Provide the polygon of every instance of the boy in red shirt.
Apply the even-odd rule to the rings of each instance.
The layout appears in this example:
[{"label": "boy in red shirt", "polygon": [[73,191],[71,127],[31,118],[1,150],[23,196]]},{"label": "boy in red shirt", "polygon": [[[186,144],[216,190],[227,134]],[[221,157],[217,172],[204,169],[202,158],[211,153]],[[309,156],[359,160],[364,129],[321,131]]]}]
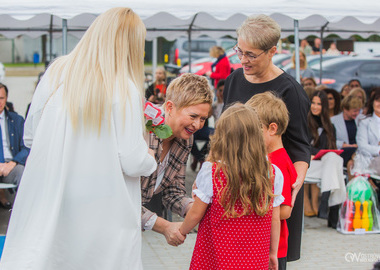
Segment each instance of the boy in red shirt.
[{"label": "boy in red shirt", "polygon": [[284,180],[282,195],[284,197],[284,201],[280,207],[280,212],[281,226],[279,247],[277,253],[279,269],[286,269],[288,242],[288,234],[289,236],[286,220],[290,217],[292,209],[291,204],[291,195],[292,185],[296,181],[297,175],[296,171],[286,151],[283,146],[282,139],[282,135],[286,130],[289,120],[288,111],[284,102],[279,98],[269,92],[254,95],[246,104],[254,108],[261,120],[264,138],[269,158],[272,164],[276,165],[282,172]]}]

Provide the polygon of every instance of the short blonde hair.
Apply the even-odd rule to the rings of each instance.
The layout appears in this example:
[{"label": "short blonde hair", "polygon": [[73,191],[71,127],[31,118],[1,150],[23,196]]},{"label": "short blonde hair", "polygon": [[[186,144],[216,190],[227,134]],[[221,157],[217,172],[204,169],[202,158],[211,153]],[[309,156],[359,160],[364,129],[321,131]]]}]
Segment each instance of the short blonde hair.
[{"label": "short blonde hair", "polygon": [[178,109],[195,105],[206,103],[212,105],[213,99],[213,93],[207,79],[203,76],[201,76],[189,73],[187,73],[173,80],[169,85],[166,94],[166,102],[169,100],[173,102]]},{"label": "short blonde hair", "polygon": [[225,53],[224,49],[222,47],[218,46],[214,46],[210,48],[210,56],[216,58],[217,58]]},{"label": "short blonde hair", "polygon": [[268,16],[261,14],[262,15],[248,17],[243,23],[237,30],[237,34],[238,38],[242,38],[245,42],[249,43],[252,47],[263,50],[268,50],[274,46],[276,46],[281,36],[281,29],[278,23]]},{"label": "short blonde hair", "polygon": [[363,101],[362,108],[366,103],[366,101],[367,97],[365,92],[362,88],[359,87],[351,89],[347,96],[355,96],[359,93],[361,93],[363,97]]},{"label": "short blonde hair", "polygon": [[353,95],[347,95],[343,100],[341,104],[341,108],[346,110],[355,109],[361,109],[363,106],[363,101],[357,97]]},{"label": "short blonde hair", "polygon": [[276,135],[280,135],[284,134],[288,125],[289,119],[289,114],[286,106],[283,100],[275,95],[271,92],[265,92],[258,94],[254,95],[251,99],[246,102],[246,106],[247,105],[255,109],[263,125],[268,128],[271,123],[275,123],[278,127]]}]

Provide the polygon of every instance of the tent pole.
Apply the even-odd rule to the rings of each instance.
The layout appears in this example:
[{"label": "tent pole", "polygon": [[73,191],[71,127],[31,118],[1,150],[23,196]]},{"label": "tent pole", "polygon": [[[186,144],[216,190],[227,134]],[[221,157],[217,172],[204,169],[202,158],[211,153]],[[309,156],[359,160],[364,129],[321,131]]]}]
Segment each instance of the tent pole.
[{"label": "tent pole", "polygon": [[321,34],[320,38],[321,40],[321,44],[319,50],[320,48],[320,62],[319,79],[319,83],[322,84],[322,69],[323,53],[323,37],[324,31],[327,26],[330,23],[328,22],[327,21],[325,25],[321,27]]},{"label": "tent pole", "polygon": [[191,41],[191,33],[193,25],[198,14],[199,13],[196,13],[193,18],[189,26],[188,31],[188,35],[189,51],[189,55],[188,53],[189,57],[188,63],[189,69],[189,73],[191,73],[191,48],[192,50]]},{"label": "tent pole", "polygon": [[298,20],[294,20],[294,34],[295,52],[295,59],[296,77],[296,81],[299,83],[301,83],[300,76],[300,65],[299,48],[299,22]]},{"label": "tent pole", "polygon": [[62,55],[66,55],[67,53],[67,19],[63,19],[62,22]]},{"label": "tent pole", "polygon": [[152,44],[152,71],[153,77],[157,68],[157,37],[153,39]]},{"label": "tent pole", "polygon": [[[51,15],[50,20],[49,38],[49,63],[52,62],[53,58],[52,48],[53,46],[53,15]],[[47,66],[46,64],[45,69]]]}]

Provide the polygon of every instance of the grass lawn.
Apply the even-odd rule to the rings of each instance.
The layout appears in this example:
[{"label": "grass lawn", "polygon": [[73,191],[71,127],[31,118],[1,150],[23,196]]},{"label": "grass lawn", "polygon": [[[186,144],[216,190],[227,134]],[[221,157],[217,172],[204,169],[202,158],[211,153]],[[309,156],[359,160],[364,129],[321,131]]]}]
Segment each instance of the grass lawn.
[{"label": "grass lawn", "polygon": [[45,63],[39,63],[36,65],[33,63],[3,63],[3,64],[6,68],[11,67],[9,68],[18,67],[33,67],[37,66],[38,67],[42,66],[43,68],[44,64]]}]

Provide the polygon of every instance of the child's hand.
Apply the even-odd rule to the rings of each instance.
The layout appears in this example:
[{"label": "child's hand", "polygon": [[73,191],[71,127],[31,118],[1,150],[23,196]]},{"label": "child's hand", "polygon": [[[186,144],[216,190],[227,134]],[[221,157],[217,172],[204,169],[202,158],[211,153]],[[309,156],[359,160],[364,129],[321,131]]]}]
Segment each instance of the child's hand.
[{"label": "child's hand", "polygon": [[179,229],[182,224],[182,222],[171,222],[164,232],[165,237],[167,241],[167,243],[173,246],[179,246],[177,245],[183,244],[186,237],[180,233]]},{"label": "child's hand", "polygon": [[278,270],[278,262],[277,255],[270,255],[269,260],[269,270]]}]

